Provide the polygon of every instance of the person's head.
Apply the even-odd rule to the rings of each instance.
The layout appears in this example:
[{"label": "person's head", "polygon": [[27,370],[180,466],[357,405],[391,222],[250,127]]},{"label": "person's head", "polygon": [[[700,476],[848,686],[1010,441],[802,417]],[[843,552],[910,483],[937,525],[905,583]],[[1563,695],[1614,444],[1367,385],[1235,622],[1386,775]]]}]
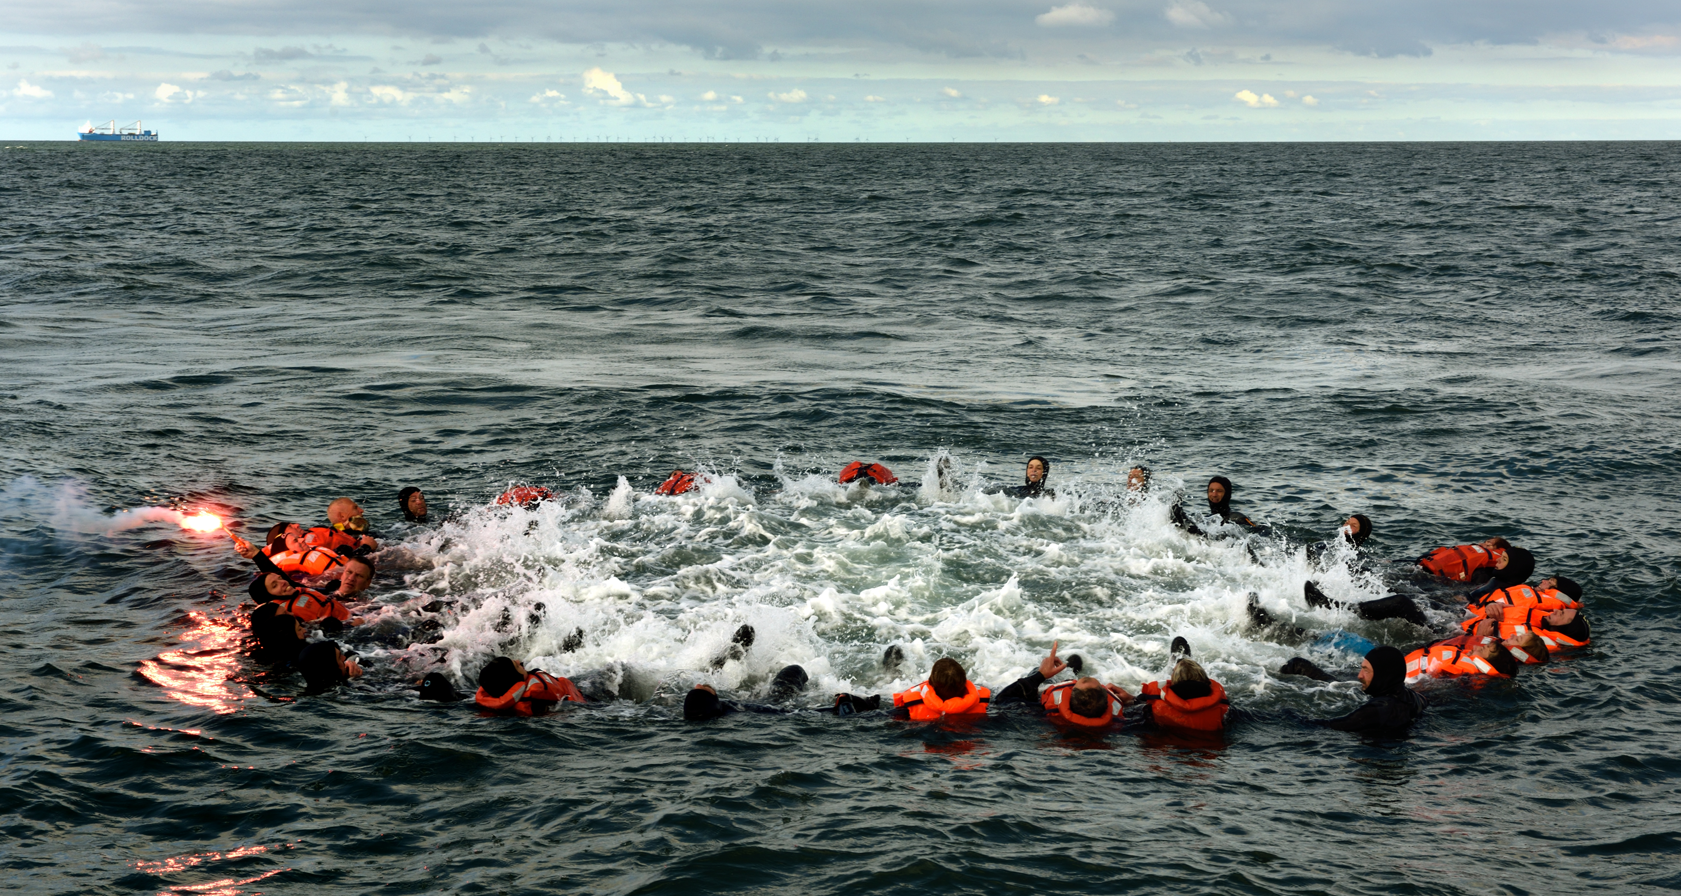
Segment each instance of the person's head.
[{"label": "person's head", "polygon": [[1580,584],[1564,576],[1555,576],[1542,580],[1537,589],[1543,591],[1554,590],[1558,591],[1573,601],[1580,601],[1584,591]]},{"label": "person's head", "polygon": [[419,695],[421,699],[443,702],[454,702],[460,700],[460,695],[455,689],[447,677],[442,672],[432,672],[427,674],[419,686]]},{"label": "person's head", "polygon": [[265,545],[272,545],[278,542],[284,542],[288,536],[302,536],[301,528],[298,524],[289,522],[279,522],[270,527],[266,534]]},{"label": "person's head", "polygon": [[342,497],[332,501],[327,508],[327,515],[329,523],[336,525],[364,515],[363,509],[356,501],[347,497]]},{"label": "person's head", "polygon": [[684,718],[689,721],[702,721],[719,717],[725,714],[722,704],[715,691],[711,686],[702,684],[695,687],[686,696],[684,704]]},{"label": "person's head", "polygon": [[297,617],[283,611],[280,604],[271,602],[258,607],[250,616],[250,623],[253,634],[264,649],[276,650],[306,639],[307,631],[303,622]]},{"label": "person's head", "polygon": [[1511,549],[1511,546],[1507,540],[1502,537],[1491,537],[1479,543],[1479,545],[1497,556],[1505,553]]},{"label": "person's head", "polygon": [[1359,675],[1359,680],[1367,694],[1374,697],[1394,694],[1404,688],[1406,672],[1405,658],[1399,650],[1390,646],[1379,646],[1366,654]]},{"label": "person's head", "polygon": [[1590,628],[1585,616],[1581,611],[1574,608],[1563,608],[1548,614],[1545,618],[1545,628],[1581,642],[1587,642],[1590,637]]},{"label": "person's head", "polygon": [[1032,456],[1027,463],[1025,476],[1028,483],[1042,483],[1047,476],[1050,466],[1047,460],[1041,456]]},{"label": "person's head", "polygon": [[1205,682],[1209,680],[1205,670],[1196,662],[1187,658],[1178,661],[1173,668],[1170,680],[1170,684],[1178,684],[1188,682]]},{"label": "person's head", "polygon": [[1087,718],[1101,718],[1108,707],[1109,693],[1097,679],[1088,677],[1077,680],[1069,699],[1069,707],[1071,712]]},{"label": "person's head", "polygon": [[522,664],[508,657],[502,656],[491,660],[480,672],[477,681],[478,686],[491,696],[501,696],[526,678],[526,672]]},{"label": "person's head", "polygon": [[273,573],[259,573],[250,584],[247,592],[259,604],[295,596],[297,588],[283,576]]},{"label": "person's head", "polygon": [[338,592],[338,597],[348,597],[365,591],[371,584],[375,571],[374,563],[365,556],[353,556],[345,559],[340,574],[340,586]]},{"label": "person's head", "polygon": [[318,693],[329,689],[346,680],[361,675],[361,668],[345,655],[336,642],[329,640],[309,644],[300,652],[294,665],[304,675],[309,693]]},{"label": "person's head", "polygon": [[1148,468],[1142,465],[1136,465],[1127,472],[1127,487],[1129,491],[1142,492],[1148,489],[1150,482],[1150,472]]},{"label": "person's head", "polygon": [[1344,526],[1344,530],[1349,541],[1356,546],[1362,545],[1370,536],[1372,532],[1372,524],[1369,518],[1363,514],[1354,514],[1349,517]]},{"label": "person's head", "polygon": [[1225,476],[1213,476],[1209,481],[1207,488],[1207,497],[1211,508],[1222,508],[1228,504],[1234,490],[1231,481]]},{"label": "person's head", "polygon": [[1489,639],[1475,646],[1471,651],[1471,655],[1487,661],[1497,673],[1509,677],[1516,676],[1519,664],[1515,657],[1497,640]]},{"label": "person's head", "polygon": [[1496,581],[1509,586],[1523,583],[1534,573],[1535,557],[1528,551],[1522,548],[1510,547],[1504,555],[1505,563],[1497,563]]},{"label": "person's head", "polygon": [[933,666],[929,678],[929,682],[937,696],[944,700],[959,698],[967,693],[968,684],[965,670],[957,661],[948,657],[939,659]]},{"label": "person's head", "polygon": [[1506,639],[1500,643],[1509,650],[1520,650],[1529,657],[1529,662],[1544,663],[1549,660],[1549,652],[1544,642],[1532,632],[1526,631],[1511,638]]},{"label": "person's head", "polygon": [[423,520],[427,517],[427,507],[424,495],[418,487],[408,486],[400,490],[398,494],[399,507],[405,519],[411,522]]}]

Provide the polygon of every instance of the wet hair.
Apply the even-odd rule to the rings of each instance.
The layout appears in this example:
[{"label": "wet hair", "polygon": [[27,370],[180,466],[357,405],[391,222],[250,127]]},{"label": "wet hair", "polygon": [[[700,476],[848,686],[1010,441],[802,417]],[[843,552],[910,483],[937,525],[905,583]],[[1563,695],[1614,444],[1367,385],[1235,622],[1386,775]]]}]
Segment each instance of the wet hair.
[{"label": "wet hair", "polygon": [[1507,551],[1508,563],[1504,569],[1496,570],[1494,576],[1495,580],[1506,586],[1521,584],[1527,581],[1534,572],[1535,560],[1532,553],[1522,548],[1511,548]]},{"label": "wet hair", "polygon": [[1511,546],[1509,542],[1502,537],[1495,537],[1487,540],[1490,546],[1499,551],[1506,552],[1511,550]]},{"label": "wet hair", "polygon": [[1405,688],[1406,662],[1404,656],[1397,648],[1385,645],[1377,647],[1367,653],[1364,658],[1372,666],[1373,672],[1372,680],[1364,689],[1371,698],[1399,694]]},{"label": "wet hair", "polygon": [[503,656],[492,660],[479,672],[477,685],[492,697],[499,697],[507,692],[522,680],[511,658]]},{"label": "wet hair", "polygon": [[1133,470],[1139,471],[1141,475],[1139,486],[1140,491],[1148,488],[1151,484],[1151,471],[1146,465],[1138,464],[1128,470],[1128,478],[1130,483],[1130,475]]},{"label": "wet hair", "polygon": [[691,690],[686,697],[683,710],[685,719],[689,721],[702,721],[719,717],[725,714],[722,702],[715,693],[697,687]]},{"label": "wet hair", "polygon": [[801,666],[796,664],[785,667],[778,672],[771,683],[769,690],[769,699],[773,702],[781,702],[796,696],[805,689],[809,680],[809,676]]},{"label": "wet hair", "polygon": [[270,527],[267,533],[265,541],[265,545],[269,545],[283,539],[286,530],[293,524],[289,522],[279,522]]},{"label": "wet hair", "polygon": [[397,499],[400,510],[406,520],[412,522],[420,520],[420,516],[415,514],[410,511],[408,506],[409,498],[420,491],[417,487],[411,486],[406,486],[398,492]]},{"label": "wet hair", "polygon": [[421,699],[443,702],[454,702],[460,700],[460,695],[455,689],[447,677],[442,672],[432,672],[425,677],[419,686],[419,695]]},{"label": "wet hair", "polygon": [[1527,654],[1537,663],[1547,663],[1550,658],[1549,651],[1544,641],[1531,631],[1527,631],[1513,640],[1518,642],[1516,646]]},{"label": "wet hair", "polygon": [[319,693],[330,689],[346,679],[340,665],[341,650],[335,641],[328,640],[311,643],[300,652],[294,664],[306,679],[308,693]]},{"label": "wet hair", "polygon": [[1027,463],[1030,464],[1036,460],[1040,462],[1043,468],[1044,476],[1041,481],[1048,479],[1048,475],[1051,469],[1051,464],[1042,456],[1036,455],[1029,458]]},{"label": "wet hair", "polygon": [[1204,669],[1195,661],[1188,659],[1181,659],[1174,667],[1171,674],[1171,683],[1177,684],[1182,682],[1193,681],[1207,682],[1208,677]]},{"label": "wet hair", "polygon": [[1489,662],[1499,674],[1509,677],[1515,677],[1518,672],[1520,664],[1514,656],[1503,645],[1496,643],[1493,657],[1489,658]]},{"label": "wet hair", "polygon": [[1555,576],[1557,583],[1557,589],[1572,600],[1577,601],[1581,600],[1583,593],[1583,589],[1581,585],[1573,580],[1561,575]]},{"label": "wet hair", "polygon": [[1575,619],[1571,622],[1562,626],[1548,626],[1549,630],[1554,631],[1581,642],[1587,642],[1590,638],[1590,628],[1584,613],[1578,611]]},{"label": "wet hair", "polygon": [[1351,517],[1359,523],[1359,531],[1353,534],[1352,541],[1355,546],[1360,546],[1372,535],[1372,524],[1370,519],[1363,514],[1355,514]]},{"label": "wet hair", "polygon": [[1109,694],[1105,688],[1099,688],[1072,689],[1069,705],[1070,711],[1078,715],[1088,718],[1102,718],[1107,708]]},{"label": "wet hair", "polygon": [[347,566],[352,562],[360,563],[368,568],[370,581],[377,572],[376,566],[368,554],[358,551],[344,557],[344,561]]},{"label": "wet hair", "polygon": [[1170,677],[1170,689],[1181,698],[1188,700],[1209,696],[1213,691],[1205,670],[1194,660],[1186,658],[1175,664]]},{"label": "wet hair", "polygon": [[304,642],[297,637],[296,617],[282,612],[280,604],[271,601],[260,606],[250,614],[249,622],[252,633],[269,662],[278,662],[288,660],[302,648]]},{"label": "wet hair", "polygon": [[943,700],[955,699],[964,696],[967,692],[968,684],[965,669],[955,660],[948,657],[937,661],[933,666],[928,680],[936,695]]}]

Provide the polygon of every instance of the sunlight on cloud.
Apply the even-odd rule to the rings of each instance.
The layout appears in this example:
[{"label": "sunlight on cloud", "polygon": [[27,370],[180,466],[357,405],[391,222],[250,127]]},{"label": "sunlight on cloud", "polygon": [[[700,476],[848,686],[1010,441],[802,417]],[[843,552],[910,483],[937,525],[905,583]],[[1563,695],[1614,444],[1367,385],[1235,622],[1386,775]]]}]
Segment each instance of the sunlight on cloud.
[{"label": "sunlight on cloud", "polygon": [[865,102],[874,103],[881,103],[886,102],[886,98],[875,95],[867,95],[864,99]]},{"label": "sunlight on cloud", "polygon": [[700,96],[700,100],[707,102],[713,102],[718,99],[718,95],[715,91],[709,90]]},{"label": "sunlight on cloud", "polygon": [[42,99],[51,98],[54,93],[39,86],[32,84],[26,80],[20,79],[18,86],[14,92],[15,96]]},{"label": "sunlight on cloud", "polygon": [[778,93],[772,92],[767,94],[771,99],[779,103],[799,103],[804,102],[807,98],[806,92],[797,88],[793,90],[785,93]]},{"label": "sunlight on cloud", "polygon": [[633,105],[638,99],[627,91],[616,77],[611,73],[596,67],[583,72],[583,88],[585,92],[594,96],[607,97],[600,102],[610,105]]},{"label": "sunlight on cloud", "polygon": [[1112,12],[1076,2],[1065,6],[1054,7],[1049,11],[1036,17],[1035,22],[1042,27],[1068,27],[1109,25],[1115,17]]},{"label": "sunlight on cloud", "polygon": [[1319,100],[1311,95],[1306,95],[1302,97],[1302,103],[1310,107],[1317,107],[1319,104]]},{"label": "sunlight on cloud", "polygon": [[1244,103],[1251,108],[1274,107],[1279,106],[1279,101],[1269,94],[1262,94],[1258,96],[1252,91],[1245,89],[1239,91],[1234,95],[1233,99]]},{"label": "sunlight on cloud", "polygon": [[954,88],[946,87],[941,90],[942,94],[950,98],[960,98],[964,95]]},{"label": "sunlight on cloud", "polygon": [[394,86],[380,85],[369,88],[369,93],[382,103],[390,103],[407,104],[414,96]]},{"label": "sunlight on cloud", "polygon": [[1177,0],[1164,9],[1163,14],[1168,21],[1177,26],[1184,28],[1206,29],[1231,23],[1231,17],[1215,11],[1200,0],[1192,0],[1188,2]]},{"label": "sunlight on cloud", "polygon": [[1046,94],[1041,94],[1036,98],[1036,102],[1042,105],[1057,105],[1060,101],[1058,97],[1057,97]]}]

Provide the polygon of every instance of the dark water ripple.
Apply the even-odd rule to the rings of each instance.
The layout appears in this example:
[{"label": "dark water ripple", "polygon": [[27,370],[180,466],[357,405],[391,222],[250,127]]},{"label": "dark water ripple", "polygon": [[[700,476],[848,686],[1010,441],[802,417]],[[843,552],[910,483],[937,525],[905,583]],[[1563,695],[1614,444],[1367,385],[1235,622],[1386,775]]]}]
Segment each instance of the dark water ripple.
[{"label": "dark water ripple", "polygon": [[[6,150],[0,169],[0,651],[0,859],[8,887],[31,892],[988,892],[1323,893],[1646,892],[1677,888],[1678,600],[1681,271],[1676,144],[1225,146],[46,146]],[[515,478],[609,492],[620,474],[645,491],[674,466],[713,465],[768,495],[782,480],[867,455],[915,472],[937,448],[1008,471],[1036,452],[1094,483],[1125,458],[1194,478],[1225,471],[1241,484],[1240,504],[1303,539],[1355,508],[1380,520],[1379,550],[1397,558],[1460,536],[1506,534],[1591,585],[1597,647],[1509,683],[1430,685],[1435,708],[1406,744],[1363,744],[1301,725],[1306,697],[1246,696],[1254,715],[1219,746],[1137,734],[1081,741],[1013,717],[968,734],[806,717],[733,718],[695,729],[660,706],[572,713],[532,723],[417,705],[392,673],[332,698],[273,704],[251,696],[237,641],[242,568],[196,540],[160,529],[78,534],[55,509],[72,482],[100,512],[208,495],[243,520],[314,516],[333,493],[362,494],[380,515],[397,483],[427,482],[435,506],[475,505]],[[990,587],[1015,574],[1028,595],[1063,601],[1064,573],[1000,559],[949,572]],[[713,544],[624,547],[649,577],[730,558]],[[1046,519],[1044,539],[1081,541],[1084,522]],[[766,538],[799,538],[800,527],[765,513]]]}]

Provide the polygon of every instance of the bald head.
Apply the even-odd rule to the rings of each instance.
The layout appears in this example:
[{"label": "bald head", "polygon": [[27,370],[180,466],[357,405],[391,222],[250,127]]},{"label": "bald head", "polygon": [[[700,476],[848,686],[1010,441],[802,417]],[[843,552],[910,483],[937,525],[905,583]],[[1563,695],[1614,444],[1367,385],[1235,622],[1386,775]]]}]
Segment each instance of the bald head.
[{"label": "bald head", "polygon": [[331,502],[327,510],[328,521],[333,524],[343,523],[355,517],[362,516],[364,512],[357,502],[347,497],[341,497]]}]

